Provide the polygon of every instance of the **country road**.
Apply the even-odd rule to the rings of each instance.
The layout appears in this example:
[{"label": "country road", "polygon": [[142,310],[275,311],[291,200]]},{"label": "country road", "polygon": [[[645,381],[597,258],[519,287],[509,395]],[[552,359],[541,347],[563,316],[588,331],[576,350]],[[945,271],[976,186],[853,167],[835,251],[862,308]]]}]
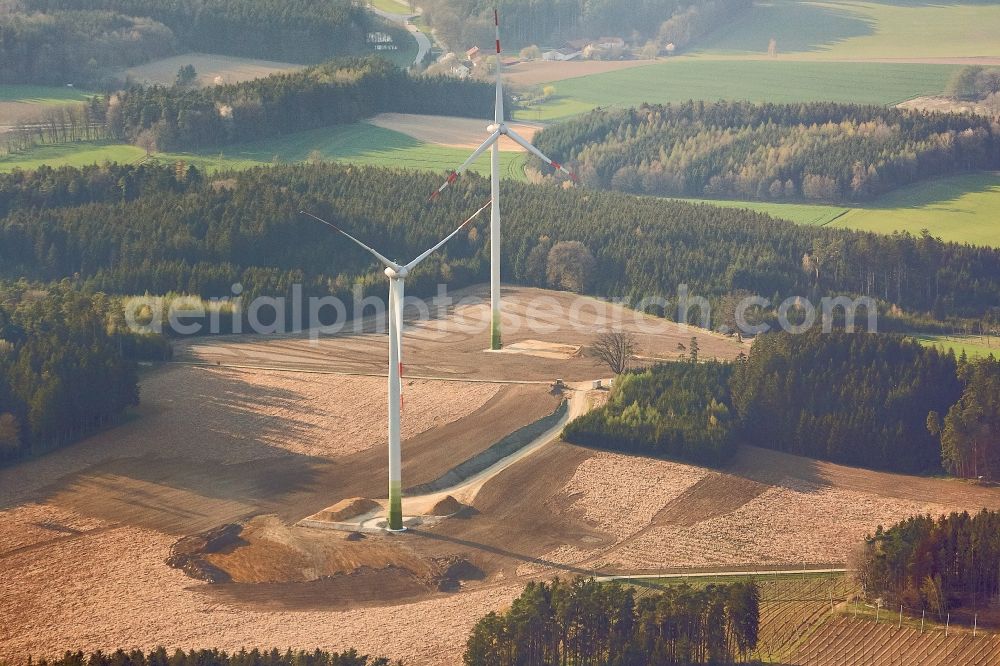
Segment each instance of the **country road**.
[{"label": "country road", "polygon": [[386,12],[375,7],[369,7],[370,11],[383,18],[390,21],[401,25],[407,29],[416,40],[418,45],[418,51],[414,59],[414,65],[419,65],[425,58],[431,47],[431,42],[427,35],[417,28],[410,20],[418,14]]}]

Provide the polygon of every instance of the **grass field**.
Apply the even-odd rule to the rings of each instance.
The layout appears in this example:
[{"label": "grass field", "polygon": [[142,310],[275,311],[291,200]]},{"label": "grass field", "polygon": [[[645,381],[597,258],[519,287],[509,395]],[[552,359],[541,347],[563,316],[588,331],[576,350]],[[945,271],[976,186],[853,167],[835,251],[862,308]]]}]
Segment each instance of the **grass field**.
[{"label": "grass field", "polygon": [[[423,170],[444,171],[457,167],[468,156],[469,150],[443,147],[421,142],[406,135],[365,123],[356,124],[314,130],[218,149],[184,153],[156,153],[154,158],[164,161],[183,160],[209,172],[233,169],[245,169],[268,164],[301,162],[314,157],[329,161]],[[134,162],[145,157],[144,151],[134,146],[103,143],[76,143],[40,147],[25,153],[0,157],[0,171],[9,171],[15,168],[32,169],[42,164],[79,166],[107,161]],[[508,178],[524,180],[523,153],[501,153],[501,164]],[[482,173],[490,171],[488,153],[473,165],[472,170]]]},{"label": "grass field", "polygon": [[410,5],[408,2],[396,0],[371,0],[371,6],[384,12],[399,14],[411,14]]},{"label": "grass field", "polygon": [[1000,248],[1000,173],[974,173],[923,181],[882,196],[866,206],[853,208],[842,206],[819,204],[756,202],[725,200],[684,200],[732,208],[745,208],[806,225],[829,226],[889,234],[900,230],[919,236],[923,229],[944,240]]},{"label": "grass field", "polygon": [[879,198],[873,205],[854,209],[834,221],[832,226],[868,230],[884,233],[907,231],[916,235],[926,228],[934,235],[946,240],[998,247],[1000,243],[1000,172],[962,175],[926,181],[900,189]]},{"label": "grass field", "polygon": [[538,106],[518,111],[515,117],[525,120],[548,121],[570,117],[597,107],[619,106],[626,107],[644,103],[682,102],[688,100],[744,99],[753,101],[796,102],[822,100],[886,105],[898,103],[916,96],[941,94],[956,66],[889,63],[845,63],[756,60],[716,60],[685,57],[638,67],[554,82],[555,96]]},{"label": "grass field", "polygon": [[11,84],[0,85],[0,102],[17,102],[44,105],[55,105],[76,102],[87,101],[92,94],[75,88],[50,86]]},{"label": "grass field", "polygon": [[690,199],[677,199],[691,203],[700,203],[729,208],[740,208],[768,214],[774,217],[789,220],[798,224],[814,226],[823,226],[840,216],[845,214],[852,209],[833,205],[824,205],[760,202],[727,200]]},{"label": "grass field", "polygon": [[700,52],[706,54],[765,55],[772,36],[776,41],[780,57],[846,59],[976,57],[981,56],[1000,56],[1000,4],[973,0],[964,2],[945,1],[933,2],[906,0],[875,0],[866,2],[849,0],[826,0],[822,2],[795,0],[766,0],[755,4],[745,17],[709,36]]},{"label": "grass field", "polygon": [[913,337],[923,345],[932,346],[944,351],[952,349],[958,357],[963,350],[969,358],[985,357],[991,354],[1000,359],[1000,339],[994,336],[988,337],[977,335],[914,335]]},{"label": "grass field", "polygon": [[136,146],[99,142],[83,142],[79,143],[48,145],[39,147],[24,153],[0,156],[0,172],[12,171],[16,168],[24,170],[31,170],[43,165],[78,167],[107,162],[131,163],[143,158],[146,152]]}]

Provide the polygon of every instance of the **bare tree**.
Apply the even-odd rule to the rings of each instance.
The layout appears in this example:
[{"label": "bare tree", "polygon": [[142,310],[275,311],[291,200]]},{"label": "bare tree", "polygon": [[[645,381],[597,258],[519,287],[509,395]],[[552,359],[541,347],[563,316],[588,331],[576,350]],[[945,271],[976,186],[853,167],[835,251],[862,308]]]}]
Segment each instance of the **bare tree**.
[{"label": "bare tree", "polygon": [[582,243],[578,241],[560,241],[550,248],[547,259],[547,278],[550,286],[580,293],[585,290],[591,280],[593,272],[596,267],[596,261],[588,248]]},{"label": "bare tree", "polygon": [[593,343],[590,350],[591,355],[603,362],[617,375],[627,370],[636,350],[635,339],[631,333],[623,331],[609,331],[599,336]]},{"label": "bare tree", "polygon": [[16,418],[13,414],[3,413],[0,416],[0,454],[8,454],[17,452],[20,446],[20,429]]}]

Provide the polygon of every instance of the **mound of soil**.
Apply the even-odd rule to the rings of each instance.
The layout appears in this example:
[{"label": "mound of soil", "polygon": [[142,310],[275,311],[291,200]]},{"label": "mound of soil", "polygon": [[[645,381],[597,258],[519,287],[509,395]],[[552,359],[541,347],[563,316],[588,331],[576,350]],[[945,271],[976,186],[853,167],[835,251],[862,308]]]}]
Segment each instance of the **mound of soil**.
[{"label": "mound of soil", "polygon": [[448,592],[460,590],[462,581],[473,580],[482,580],[486,577],[484,571],[463,557],[455,555],[446,557],[434,559],[434,565],[438,572],[435,578],[438,590]]},{"label": "mound of soil", "polygon": [[452,496],[448,495],[433,506],[430,511],[430,515],[437,516],[449,516],[459,512],[464,508],[464,505],[459,502]]},{"label": "mound of soil", "polygon": [[226,524],[201,533],[181,538],[171,548],[170,553],[165,561],[168,566],[182,570],[192,578],[212,583],[223,583],[232,581],[229,574],[205,560],[203,556],[207,554],[221,552],[235,547],[244,543],[240,537],[243,527],[238,524]]},{"label": "mound of soil", "polygon": [[314,520],[334,522],[339,522],[353,518],[370,512],[380,508],[381,505],[373,500],[366,498],[356,497],[343,500],[328,508],[316,514],[311,518]]}]

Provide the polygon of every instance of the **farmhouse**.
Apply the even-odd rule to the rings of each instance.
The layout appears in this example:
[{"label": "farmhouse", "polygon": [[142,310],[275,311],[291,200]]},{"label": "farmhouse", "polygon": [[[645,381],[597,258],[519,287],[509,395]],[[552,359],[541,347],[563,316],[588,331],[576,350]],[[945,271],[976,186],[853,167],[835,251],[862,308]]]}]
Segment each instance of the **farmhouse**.
[{"label": "farmhouse", "polygon": [[625,47],[625,42],[623,38],[619,37],[601,37],[601,38],[591,43],[590,46],[596,49],[608,50],[615,49],[620,49]]},{"label": "farmhouse", "polygon": [[543,60],[548,61],[568,61],[578,59],[583,55],[582,51],[571,46],[564,46],[564,47],[547,51],[543,53]]}]

